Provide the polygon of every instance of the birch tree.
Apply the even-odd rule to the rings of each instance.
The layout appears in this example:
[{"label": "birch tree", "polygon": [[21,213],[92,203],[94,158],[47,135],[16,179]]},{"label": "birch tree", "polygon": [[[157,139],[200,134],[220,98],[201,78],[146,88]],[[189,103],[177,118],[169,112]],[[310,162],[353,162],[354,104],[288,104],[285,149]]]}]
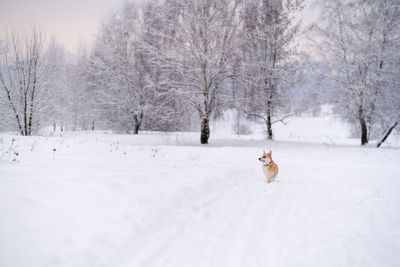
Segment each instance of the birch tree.
[{"label": "birch tree", "polygon": [[64,78],[66,83],[66,87],[68,92],[70,122],[71,130],[75,131],[78,130],[95,130],[96,122],[99,117],[99,111],[97,107],[97,98],[96,89],[90,86],[90,79],[91,77],[88,72],[89,64],[89,55],[86,46],[82,43],[80,43],[77,54],[72,63],[67,66],[68,68]]},{"label": "birch tree", "polygon": [[303,55],[296,50],[296,38],[300,27],[300,23],[294,23],[294,14],[302,9],[302,1],[297,0],[277,1],[251,0],[246,2],[242,10],[243,28],[243,41],[242,49],[244,54],[242,63],[244,66],[242,76],[243,86],[248,93],[244,96],[247,103],[246,108],[240,109],[248,115],[257,118],[264,122],[267,127],[268,140],[273,138],[272,124],[290,116],[293,105],[293,95],[289,92],[294,89],[299,80],[299,74],[302,66]]},{"label": "birch tree", "polygon": [[[396,83],[398,69],[399,25],[399,1],[386,0],[382,1],[373,1],[355,0],[351,1],[333,0],[331,1],[320,1],[322,12],[321,18],[314,27],[317,34],[316,41],[322,56],[326,58],[333,72],[324,74],[335,81],[336,88],[335,96],[332,100],[338,112],[349,121],[359,125],[361,136],[361,145],[367,144],[373,131],[383,122],[383,118],[387,118],[389,113],[386,105],[391,102],[391,106],[397,106],[390,98],[398,86],[392,86]],[[391,123],[397,124],[396,119]]]},{"label": "birch tree", "polygon": [[126,2],[121,9],[110,16],[102,25],[101,30],[96,41],[88,67],[88,75],[90,76],[91,84],[95,89],[98,97],[99,107],[103,112],[104,118],[108,118],[109,126],[116,128],[123,129],[127,132],[138,133],[142,124],[146,108],[146,101],[148,92],[143,80],[144,76],[140,75],[136,51],[136,43],[139,33],[137,28],[138,18],[136,7],[132,3]]},{"label": "birch tree", "polygon": [[374,95],[377,98],[375,108],[378,114],[377,118],[378,124],[375,128],[380,129],[376,135],[378,139],[377,147],[381,146],[396,128],[400,122],[400,2],[393,0],[376,1],[369,1],[372,8],[370,22],[376,25],[375,35],[376,53],[376,61],[374,65],[374,84],[375,88]]},{"label": "birch tree", "polygon": [[166,1],[154,18],[161,20],[172,33],[168,35],[156,28],[149,29],[149,34],[165,39],[170,45],[161,50],[152,43],[148,42],[146,47],[148,54],[153,56],[153,62],[165,71],[169,72],[167,83],[174,89],[174,94],[184,99],[185,103],[196,109],[200,117],[201,125],[200,143],[204,144],[208,143],[210,132],[209,124],[211,116],[216,106],[216,99],[217,93],[231,74],[230,69],[234,52],[233,45],[236,34],[237,25],[239,21],[238,11],[240,0],[208,0],[202,1],[192,0]]},{"label": "birch tree", "polygon": [[0,78],[1,102],[6,104],[12,115],[15,124],[20,134],[27,136],[31,135],[35,129],[35,124],[38,122],[37,117],[37,111],[40,107],[42,92],[42,87],[41,83],[46,75],[46,71],[43,65],[44,37],[39,28],[32,26],[33,27],[19,29],[11,28],[7,33],[0,49]]},{"label": "birch tree", "polygon": [[70,114],[69,115],[70,107],[70,94],[69,89],[67,86],[67,76],[69,68],[68,67],[66,51],[57,42],[54,38],[51,39],[43,56],[43,64],[46,69],[46,79],[44,79],[42,83],[43,93],[42,104],[37,111],[38,115],[43,120],[42,125],[52,124],[55,132],[58,124],[60,131],[64,131],[64,129],[69,122]]},{"label": "birch tree", "polygon": [[166,60],[162,52],[171,49],[174,45],[173,41],[179,33],[173,28],[168,26],[174,23],[165,23],[165,21],[177,20],[180,17],[173,13],[164,14],[164,5],[160,5],[157,1],[149,1],[144,6],[142,10],[142,35],[138,45],[138,57],[143,74],[146,75],[147,85],[150,89],[150,96],[151,108],[147,113],[148,115],[144,123],[147,129],[166,131],[189,130],[193,109],[192,105],[188,105],[184,98],[178,93],[177,86],[178,82],[182,82],[182,76],[177,73],[171,66],[170,61]]}]

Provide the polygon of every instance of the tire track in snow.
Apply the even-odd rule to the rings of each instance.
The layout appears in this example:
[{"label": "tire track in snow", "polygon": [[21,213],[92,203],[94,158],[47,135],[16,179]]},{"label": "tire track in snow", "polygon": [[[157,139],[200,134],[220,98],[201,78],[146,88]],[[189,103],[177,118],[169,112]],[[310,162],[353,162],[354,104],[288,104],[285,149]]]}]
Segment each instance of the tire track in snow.
[{"label": "tire track in snow", "polygon": [[[133,233],[129,240],[125,242],[119,252],[103,264],[103,266],[110,266],[111,263],[114,266],[147,266],[151,265],[154,258],[158,258],[163,254],[170,244],[174,242],[189,224],[206,209],[222,198],[234,188],[240,185],[239,180],[221,179],[217,182],[211,182],[219,179],[215,177],[211,177],[204,181],[203,185],[194,192],[190,193],[183,193],[176,196],[173,202],[182,203],[177,206],[173,207],[154,218],[152,223],[148,224],[144,229],[141,229],[140,233]],[[196,201],[183,205],[182,200],[191,199]]]},{"label": "tire track in snow", "polygon": [[[266,220],[260,220],[260,211],[269,206],[272,207],[275,205],[270,199],[278,199],[279,191],[273,189],[272,184],[266,184],[262,179],[248,179],[248,170],[244,171],[226,174],[227,177],[232,177],[233,173],[237,178],[237,182],[217,198],[210,202],[204,202],[200,209],[197,208],[186,214],[184,221],[184,226],[179,232],[175,234],[173,241],[166,246],[164,250],[159,250],[146,260],[142,262],[142,266],[184,266],[189,264],[193,266],[245,266],[240,263],[246,261],[247,251],[253,244],[254,239],[248,238],[253,236],[254,228],[261,228]],[[205,219],[203,214],[208,214]],[[272,221],[276,218],[272,216]]]}]

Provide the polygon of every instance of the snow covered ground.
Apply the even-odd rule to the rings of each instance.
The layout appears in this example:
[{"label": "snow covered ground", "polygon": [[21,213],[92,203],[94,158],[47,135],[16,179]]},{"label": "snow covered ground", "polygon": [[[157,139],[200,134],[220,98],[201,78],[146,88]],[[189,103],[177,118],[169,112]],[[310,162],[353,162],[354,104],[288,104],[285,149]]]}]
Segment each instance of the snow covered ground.
[{"label": "snow covered ground", "polygon": [[[0,266],[15,267],[63,266],[67,267],[114,266],[312,266],[400,266],[400,149],[391,147],[378,149],[370,147],[361,148],[354,140],[333,145],[321,139],[311,143],[285,141],[265,142],[255,133],[250,136],[224,136],[215,132],[208,146],[198,146],[199,133],[167,134],[146,133],[137,136],[97,133],[69,133],[61,137],[25,137],[0,134],[3,152],[14,137],[13,153],[0,159]],[[265,182],[258,159],[263,149],[272,149],[274,159],[281,169],[276,182],[269,185]],[[287,131],[285,137],[297,140],[301,130]],[[341,140],[334,136],[326,140]]]}]

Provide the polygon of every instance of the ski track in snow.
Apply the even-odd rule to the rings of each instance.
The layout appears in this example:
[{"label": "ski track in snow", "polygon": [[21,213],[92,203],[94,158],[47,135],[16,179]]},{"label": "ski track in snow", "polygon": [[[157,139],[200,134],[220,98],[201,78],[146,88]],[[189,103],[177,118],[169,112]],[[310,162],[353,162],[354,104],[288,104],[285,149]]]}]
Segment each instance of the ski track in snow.
[{"label": "ski track in snow", "polygon": [[[400,149],[381,149],[280,142],[217,140],[207,147],[189,146],[196,142],[189,136],[178,141],[180,146],[173,145],[178,139],[153,135],[125,136],[105,134],[94,134],[82,136],[17,138],[20,163],[11,163],[11,158],[0,160],[0,266],[121,266],[385,266],[399,266],[400,242],[400,163]],[[273,149],[273,157],[280,169],[277,181],[270,184],[266,183],[257,160],[263,149]],[[6,144],[12,137],[4,134],[3,139]],[[57,148],[55,157],[52,152],[53,146]]]}]

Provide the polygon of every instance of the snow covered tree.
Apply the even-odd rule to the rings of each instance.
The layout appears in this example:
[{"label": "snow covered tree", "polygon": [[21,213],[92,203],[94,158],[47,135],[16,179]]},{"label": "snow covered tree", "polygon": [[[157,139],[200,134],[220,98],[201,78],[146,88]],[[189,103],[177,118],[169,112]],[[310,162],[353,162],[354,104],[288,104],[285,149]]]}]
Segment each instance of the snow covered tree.
[{"label": "snow covered tree", "polygon": [[89,55],[86,46],[82,43],[80,43],[76,56],[72,64],[68,64],[68,70],[66,76],[66,85],[68,89],[70,117],[71,128],[73,131],[78,130],[95,130],[96,123],[99,119],[98,101],[96,92],[98,89],[94,86],[90,86],[96,82],[89,80],[92,78],[88,72],[89,66]]},{"label": "snow covered tree", "polygon": [[[392,99],[398,86],[395,86],[399,71],[398,66],[399,29],[400,21],[398,1],[386,0],[380,1],[358,0],[345,1],[341,0],[333,0],[331,1],[320,1],[322,15],[314,29],[317,34],[315,39],[322,56],[326,58],[332,72],[324,74],[334,80],[336,88],[335,95],[332,101],[335,105],[337,111],[350,121],[358,124],[361,132],[361,145],[367,144],[373,131],[388,118],[389,110],[387,104],[391,103],[390,107],[399,106]],[[396,126],[397,117],[391,122]]]},{"label": "snow covered tree", "polygon": [[243,70],[241,80],[246,94],[242,96],[245,100],[246,104],[241,110],[246,114],[261,120],[266,124],[267,128],[268,140],[273,138],[272,124],[282,120],[291,114],[293,103],[293,95],[290,91],[294,89],[298,80],[303,57],[296,49],[296,38],[299,31],[300,23],[294,24],[294,14],[302,9],[302,1],[296,0],[278,1],[258,0],[245,1],[241,14],[243,22],[242,29],[242,38],[243,42],[242,47],[243,59],[241,63]]},{"label": "snow covered tree", "polygon": [[103,23],[90,58],[88,69],[88,75],[91,82],[91,86],[95,88],[98,102],[98,106],[102,111],[110,126],[114,128],[122,129],[127,132],[138,133],[143,121],[143,118],[147,108],[146,103],[149,91],[144,82],[145,75],[141,75],[138,65],[136,42],[140,35],[137,28],[138,18],[136,6],[126,1],[121,9],[113,14]]},{"label": "snow covered tree", "polygon": [[375,106],[378,115],[376,128],[380,131],[376,135],[379,139],[377,143],[377,147],[381,146],[397,126],[400,122],[400,31],[400,2],[395,0],[385,0],[380,2],[370,1],[371,11],[369,22],[375,24],[375,42],[376,51],[373,77],[375,89],[374,94],[377,99]]},{"label": "snow covered tree", "polygon": [[145,124],[146,128],[152,130],[173,131],[186,129],[190,129],[191,114],[193,113],[193,107],[185,102],[184,98],[177,93],[177,83],[182,77],[172,70],[168,62],[162,62],[163,57],[160,57],[160,51],[164,51],[169,49],[174,45],[172,41],[178,32],[173,28],[169,27],[170,23],[165,23],[166,20],[172,20],[180,18],[173,13],[164,14],[162,9],[163,5],[154,1],[149,1],[144,6],[142,10],[142,36],[138,44],[138,57],[143,74],[146,75],[147,85],[151,89],[148,101],[151,103],[152,108],[147,112],[148,116],[146,117]]},{"label": "snow covered tree", "polygon": [[1,103],[7,105],[8,109],[12,115],[14,123],[20,134],[28,136],[33,133],[38,123],[37,111],[41,108],[43,97],[43,81],[46,77],[47,70],[43,63],[44,43],[44,37],[39,28],[32,26],[33,27],[18,29],[10,27],[0,48],[0,93]]},{"label": "snow covered tree", "polygon": [[174,91],[174,95],[183,99],[186,104],[196,109],[200,116],[201,124],[201,130],[200,143],[207,144],[210,134],[209,124],[211,116],[216,106],[216,98],[219,91],[231,74],[229,70],[235,52],[234,47],[234,40],[239,18],[238,14],[239,0],[207,0],[203,1],[193,0],[176,0],[164,2],[155,14],[155,19],[161,21],[170,32],[161,31],[157,28],[150,28],[147,33],[153,35],[155,39],[162,39],[170,45],[160,47],[151,42],[146,43],[147,54],[153,57],[153,63],[158,65],[158,69],[168,73],[166,82]]},{"label": "snow covered tree", "polygon": [[43,85],[44,105],[37,111],[39,114],[43,124],[53,124],[53,131],[56,131],[57,124],[62,132],[69,121],[69,110],[70,106],[69,91],[67,86],[67,73],[68,69],[66,52],[57,42],[54,38],[51,39],[43,56],[43,64],[45,64],[47,70],[46,73],[47,78],[43,81]]}]

